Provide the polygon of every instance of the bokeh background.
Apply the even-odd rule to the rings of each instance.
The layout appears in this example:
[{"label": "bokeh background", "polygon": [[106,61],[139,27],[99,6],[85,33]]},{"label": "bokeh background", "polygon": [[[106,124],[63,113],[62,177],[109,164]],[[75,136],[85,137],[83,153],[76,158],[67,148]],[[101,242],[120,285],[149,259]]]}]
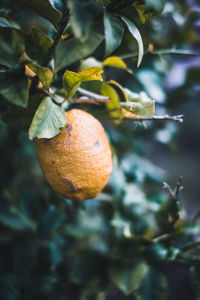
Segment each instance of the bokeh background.
[{"label": "bokeh background", "polygon": [[[82,299],[103,299],[110,300],[135,299],[133,295],[129,296],[124,294],[130,288],[126,278],[117,277],[115,268],[123,270],[123,258],[137,257],[137,251],[141,248],[126,241],[130,236],[149,237],[159,234],[159,226],[154,219],[159,207],[168,198],[168,192],[163,190],[161,182],[166,181],[174,188],[179,177],[183,176],[184,189],[181,194],[181,201],[183,208],[182,215],[188,223],[188,235],[195,235],[199,229],[198,219],[200,192],[199,186],[200,168],[200,124],[199,120],[200,104],[200,60],[198,55],[178,54],[169,53],[173,49],[179,49],[183,52],[191,51],[198,52],[200,47],[200,7],[198,1],[176,0],[178,1],[166,1],[163,13],[150,19],[140,30],[146,49],[150,47],[154,50],[164,49],[166,53],[146,53],[140,68],[136,69],[136,57],[127,57],[126,53],[135,53],[137,49],[135,41],[127,33],[121,46],[114,54],[123,57],[132,73],[110,67],[105,70],[106,79],[115,79],[122,85],[136,92],[145,91],[156,103],[156,115],[168,114],[173,115],[184,114],[184,122],[180,124],[168,121],[146,122],[146,126],[127,121],[117,124],[111,121],[102,121],[108,133],[113,150],[114,170],[107,187],[97,198],[80,204],[61,197],[53,192],[44,179],[37,160],[34,143],[28,140],[28,134],[16,129],[16,121],[12,117],[0,122],[0,203],[1,207],[0,222],[1,233],[0,240],[0,281],[1,299]],[[149,298],[149,291],[145,285],[136,299],[166,299],[163,290],[168,282],[167,300],[182,299],[193,300],[188,269],[177,265],[156,264],[158,272],[164,273],[167,279],[162,279],[160,295],[152,292],[152,298]],[[12,18],[27,31],[34,24],[49,34],[53,30],[48,22],[28,10],[15,8]],[[104,46],[103,43],[93,55],[98,59],[103,60]],[[97,116],[99,107],[83,107]],[[1,16],[6,14],[6,1],[0,1],[4,9],[0,9]],[[4,115],[5,102],[1,98],[1,115]],[[133,275],[130,270],[128,278],[138,278],[138,273]],[[77,70],[77,63],[70,66],[71,70]],[[154,260],[147,254],[147,262]],[[157,255],[163,255],[163,248]],[[192,223],[196,217],[197,223]]]}]

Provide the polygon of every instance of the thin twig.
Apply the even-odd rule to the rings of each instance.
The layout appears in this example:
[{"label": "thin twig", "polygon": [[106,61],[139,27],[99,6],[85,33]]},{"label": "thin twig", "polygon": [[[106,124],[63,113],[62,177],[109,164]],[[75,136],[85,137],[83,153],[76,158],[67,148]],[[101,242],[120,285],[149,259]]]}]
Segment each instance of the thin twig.
[{"label": "thin twig", "polygon": [[98,103],[106,103],[110,101],[110,98],[105,96],[100,95],[89,91],[82,88],[78,88],[78,92],[83,95],[87,97],[87,100],[90,99],[94,100],[92,102],[96,101]]},{"label": "thin twig", "polygon": [[[187,50],[181,49],[162,49],[160,50],[149,51],[147,49],[144,53],[144,55],[148,54],[157,55],[179,55],[196,56],[200,56],[200,51]],[[125,59],[134,58],[138,56],[138,52],[134,52],[134,53],[125,54],[120,56],[120,58]]]},{"label": "thin twig", "polygon": [[172,197],[175,201],[179,195],[179,194],[183,189],[182,182],[183,180],[183,178],[184,177],[180,176],[175,188],[174,191],[173,191],[171,187],[168,183],[164,182],[163,183],[163,188],[167,189],[171,197]]},{"label": "thin twig", "polygon": [[192,265],[200,265],[200,259],[198,255],[183,254],[179,253],[174,257],[174,258],[166,260],[166,262],[179,263],[185,265],[191,266]]},{"label": "thin twig", "polygon": [[183,178],[184,177],[180,176],[178,181],[176,185],[175,192],[174,192],[176,199],[178,197],[180,193],[183,189],[182,183],[183,179]]},{"label": "thin twig", "polygon": [[106,103],[111,101],[109,99],[101,100],[97,100],[93,98],[90,98],[86,96],[82,96],[82,97],[75,99],[73,98],[69,99],[69,103],[71,104],[78,103],[86,103],[91,104],[100,105],[100,103]]},{"label": "thin twig", "polygon": [[139,122],[151,120],[149,121],[155,121],[164,120],[177,122],[182,123],[183,121],[183,119],[184,115],[171,116],[167,115],[160,116],[156,115],[148,116],[143,116],[139,115],[139,116],[128,117],[124,117],[123,120],[134,121],[139,121]]},{"label": "thin twig", "polygon": [[153,52],[148,51],[149,54],[158,55],[181,55],[196,56],[200,56],[200,51],[189,50],[185,49],[162,49],[164,50],[159,50],[155,51],[157,50],[151,51]]},{"label": "thin twig", "polygon": [[194,242],[189,245],[182,248],[181,251],[186,252],[191,251],[199,247],[200,247],[200,241],[196,241],[198,242]]},{"label": "thin twig", "polygon": [[69,16],[69,11],[66,7],[65,10],[63,14],[63,16],[58,26],[58,30],[54,37],[54,41],[50,48],[49,47],[48,54],[48,59],[46,64],[48,64],[50,62],[54,55],[56,47],[63,33],[68,22]]},{"label": "thin twig", "polygon": [[180,192],[183,188],[182,184],[182,180],[183,180],[182,176],[180,176],[175,188],[174,191],[172,189],[169,184],[165,182],[163,183],[163,187],[167,189],[170,195],[172,201],[173,209],[169,215],[168,214],[168,219],[171,226],[173,227],[180,218],[180,204],[179,197],[178,197]]},{"label": "thin twig", "polygon": [[171,198],[174,198],[174,193],[172,189],[168,183],[167,182],[163,182],[163,188],[168,190],[169,194],[173,197]]},{"label": "thin twig", "polygon": [[163,234],[159,236],[154,238],[153,241],[155,243],[156,243],[168,240],[171,238],[171,234],[169,233],[165,233],[167,234]]}]

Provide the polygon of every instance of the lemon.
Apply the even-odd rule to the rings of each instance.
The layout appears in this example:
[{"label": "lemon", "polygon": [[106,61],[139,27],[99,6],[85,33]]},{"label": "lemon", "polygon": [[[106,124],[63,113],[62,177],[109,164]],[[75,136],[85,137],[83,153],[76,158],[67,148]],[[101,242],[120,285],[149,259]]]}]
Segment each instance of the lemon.
[{"label": "lemon", "polygon": [[112,171],[112,160],[111,151],[108,139],[103,127],[99,121],[90,114],[80,109],[73,109],[67,112],[66,111],[67,122],[58,135],[50,139],[35,139],[36,150],[40,165],[46,180],[55,191],[64,197],[78,201],[95,197],[100,193],[107,183]]}]

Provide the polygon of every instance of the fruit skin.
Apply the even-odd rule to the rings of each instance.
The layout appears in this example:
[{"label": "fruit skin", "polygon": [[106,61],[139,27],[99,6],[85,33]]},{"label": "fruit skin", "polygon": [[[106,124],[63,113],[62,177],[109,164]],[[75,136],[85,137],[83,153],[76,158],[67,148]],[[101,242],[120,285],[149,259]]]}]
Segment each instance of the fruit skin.
[{"label": "fruit skin", "polygon": [[36,149],[40,165],[46,179],[52,188],[58,193],[64,197],[78,201],[95,197],[100,193],[105,186],[112,172],[112,157],[108,139],[103,127],[99,121],[90,114],[80,109],[73,109],[67,112],[66,111],[67,122],[58,135],[50,139],[35,139]]}]

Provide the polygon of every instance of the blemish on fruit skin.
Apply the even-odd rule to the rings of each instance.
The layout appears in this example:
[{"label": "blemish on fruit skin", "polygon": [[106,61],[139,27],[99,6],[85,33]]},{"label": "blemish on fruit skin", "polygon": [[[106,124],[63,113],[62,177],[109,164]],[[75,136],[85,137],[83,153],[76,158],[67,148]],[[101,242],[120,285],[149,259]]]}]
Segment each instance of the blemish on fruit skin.
[{"label": "blemish on fruit skin", "polygon": [[61,143],[60,142],[57,142],[53,145],[57,145]]},{"label": "blemish on fruit skin", "polygon": [[71,180],[65,177],[65,179],[68,183],[70,186],[72,192],[75,193],[76,191],[76,189]]},{"label": "blemish on fruit skin", "polygon": [[69,124],[68,125],[67,124],[65,128],[67,132],[70,132],[72,130],[72,126],[73,125]]},{"label": "blemish on fruit skin", "polygon": [[100,145],[98,141],[94,144],[94,147],[99,147]]},{"label": "blemish on fruit skin", "polygon": [[54,166],[55,162],[55,161],[51,161],[51,162]]}]

